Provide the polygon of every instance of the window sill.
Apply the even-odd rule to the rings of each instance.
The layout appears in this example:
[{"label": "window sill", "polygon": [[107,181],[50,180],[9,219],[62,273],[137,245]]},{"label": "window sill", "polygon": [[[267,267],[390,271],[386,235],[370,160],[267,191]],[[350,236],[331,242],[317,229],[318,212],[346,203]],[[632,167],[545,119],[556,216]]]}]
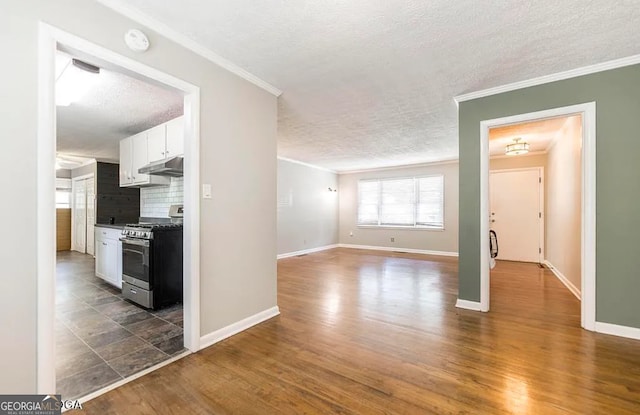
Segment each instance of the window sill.
[{"label": "window sill", "polygon": [[445,231],[445,228],[425,227],[402,226],[398,226],[382,225],[383,226],[375,225],[357,225],[357,229],[378,229],[383,230],[387,229],[392,230],[400,230],[423,231],[434,231],[441,232]]}]

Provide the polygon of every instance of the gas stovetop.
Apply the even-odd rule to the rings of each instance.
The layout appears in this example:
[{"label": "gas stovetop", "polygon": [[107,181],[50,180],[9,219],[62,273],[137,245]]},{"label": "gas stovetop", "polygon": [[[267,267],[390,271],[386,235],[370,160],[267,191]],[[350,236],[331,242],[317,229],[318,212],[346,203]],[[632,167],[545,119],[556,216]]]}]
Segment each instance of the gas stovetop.
[{"label": "gas stovetop", "polygon": [[147,239],[152,239],[154,232],[169,230],[182,230],[184,224],[178,223],[140,223],[136,224],[126,224],[122,232],[122,236],[129,237]]}]

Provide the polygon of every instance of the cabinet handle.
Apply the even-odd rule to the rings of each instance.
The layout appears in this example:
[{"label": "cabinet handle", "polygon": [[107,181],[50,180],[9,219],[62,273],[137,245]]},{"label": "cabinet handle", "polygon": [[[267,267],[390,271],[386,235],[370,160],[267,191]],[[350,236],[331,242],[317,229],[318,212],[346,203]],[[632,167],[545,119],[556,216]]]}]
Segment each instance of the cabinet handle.
[{"label": "cabinet handle", "polygon": [[107,244],[108,243],[102,242],[102,245],[106,246]]}]

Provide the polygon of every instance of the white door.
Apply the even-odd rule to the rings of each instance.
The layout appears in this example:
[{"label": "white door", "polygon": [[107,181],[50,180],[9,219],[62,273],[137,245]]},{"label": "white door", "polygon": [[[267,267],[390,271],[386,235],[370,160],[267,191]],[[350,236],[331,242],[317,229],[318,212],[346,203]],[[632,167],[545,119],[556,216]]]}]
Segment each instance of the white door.
[{"label": "white door", "polygon": [[94,251],[95,237],[94,233],[95,215],[95,178],[85,179],[86,187],[86,254],[94,255],[95,249]]},{"label": "white door", "polygon": [[490,228],[496,232],[498,240],[499,251],[497,259],[528,262],[542,262],[542,237],[541,233],[542,215],[542,208],[541,173],[539,168],[534,169],[507,171],[490,171],[490,183],[489,187],[490,199]]},{"label": "white door", "polygon": [[72,208],[73,219],[72,223],[73,233],[73,250],[83,253],[86,253],[86,217],[87,213],[86,208],[86,180],[74,180],[72,188],[73,195]]}]

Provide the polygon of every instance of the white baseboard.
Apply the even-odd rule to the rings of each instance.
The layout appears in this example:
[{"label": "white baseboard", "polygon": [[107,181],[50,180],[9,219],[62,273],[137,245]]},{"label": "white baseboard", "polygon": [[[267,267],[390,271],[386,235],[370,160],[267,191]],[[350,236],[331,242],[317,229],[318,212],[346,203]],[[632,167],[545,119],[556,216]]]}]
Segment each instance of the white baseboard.
[{"label": "white baseboard", "polygon": [[200,350],[210,346],[262,322],[267,320],[280,314],[279,307],[275,306],[234,323],[208,334],[201,337],[200,340]]},{"label": "white baseboard", "polygon": [[281,254],[277,254],[277,259],[280,259],[292,257],[307,254],[317,252],[334,248],[338,248],[338,244],[331,244],[333,245],[329,245],[313,248],[297,251]]},{"label": "white baseboard", "polygon": [[640,328],[631,327],[601,322],[595,322],[595,331],[600,333],[640,340]]},{"label": "white baseboard", "polygon": [[455,305],[458,308],[471,310],[476,311],[482,311],[481,308],[481,303],[479,302],[472,301],[460,299],[458,298]]},{"label": "white baseboard", "polygon": [[554,274],[569,290],[578,300],[581,300],[581,291],[565,276],[552,264],[547,260],[542,263],[547,266]]},{"label": "white baseboard", "polygon": [[426,250],[407,248],[395,247],[391,247],[371,246],[365,245],[343,244],[342,243],[337,246],[343,248],[360,249],[371,250],[388,251],[395,252],[412,253],[430,255],[443,256],[454,257],[458,257],[458,253],[456,252],[440,251]]}]

